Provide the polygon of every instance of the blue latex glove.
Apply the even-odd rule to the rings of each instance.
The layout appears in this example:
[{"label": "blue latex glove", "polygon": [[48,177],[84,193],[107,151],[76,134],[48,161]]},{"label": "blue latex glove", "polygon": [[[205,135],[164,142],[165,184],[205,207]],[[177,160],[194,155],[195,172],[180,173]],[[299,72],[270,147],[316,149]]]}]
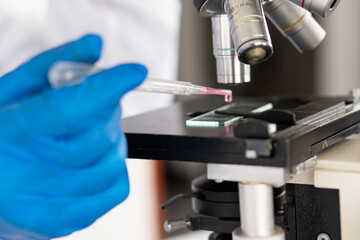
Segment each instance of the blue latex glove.
[{"label": "blue latex glove", "polygon": [[88,35],[78,40],[43,53],[25,63],[14,71],[0,78],[0,239],[47,239],[66,235],[89,226],[98,218],[123,201],[128,195],[129,189],[128,176],[124,160],[127,155],[126,140],[119,124],[120,117],[119,100],[125,93],[139,85],[146,78],[147,70],[143,66],[135,64],[121,65],[88,77],[82,84],[61,89],[50,89],[47,78],[47,71],[53,63],[60,60],[95,63],[100,57],[102,43],[100,36]]}]

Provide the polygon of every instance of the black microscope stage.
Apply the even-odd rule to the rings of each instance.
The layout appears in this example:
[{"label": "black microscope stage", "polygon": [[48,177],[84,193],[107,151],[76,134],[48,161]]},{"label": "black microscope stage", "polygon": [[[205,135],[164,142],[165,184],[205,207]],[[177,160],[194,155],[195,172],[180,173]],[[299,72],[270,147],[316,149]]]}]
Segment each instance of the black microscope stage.
[{"label": "black microscope stage", "polygon": [[[322,150],[359,131],[360,127],[360,111],[359,104],[346,97],[326,98],[313,97],[293,98],[282,98],[278,97],[258,99],[235,99],[233,103],[226,104],[218,98],[204,98],[200,97],[194,100],[176,104],[166,108],[124,119],[122,125],[128,139],[129,153],[130,158],[161,160],[169,161],[173,160],[210,163],[221,163],[272,166],[292,169],[300,163],[314,156]],[[185,121],[210,110],[217,114],[238,117],[237,121],[227,126],[214,127],[194,126],[187,126]],[[277,128],[275,132],[267,131],[276,124]]]}]

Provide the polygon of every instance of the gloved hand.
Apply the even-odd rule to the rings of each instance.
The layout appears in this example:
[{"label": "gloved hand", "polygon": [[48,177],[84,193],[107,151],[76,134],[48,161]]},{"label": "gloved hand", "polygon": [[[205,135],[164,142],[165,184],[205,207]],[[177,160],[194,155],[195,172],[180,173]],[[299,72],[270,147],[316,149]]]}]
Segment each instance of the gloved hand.
[{"label": "gloved hand", "polygon": [[147,75],[145,67],[135,64],[121,65],[86,78],[82,84],[61,89],[50,89],[47,78],[47,71],[54,62],[61,60],[94,63],[99,59],[102,45],[101,38],[95,35],[88,35],[80,39],[43,53],[25,63],[14,71],[0,78],[0,239],[47,239],[66,235],[89,226],[98,218],[123,201],[128,196],[129,188],[127,172],[124,160],[127,155],[127,146],[125,137],[120,128],[120,117],[119,100],[125,93],[139,85]]}]

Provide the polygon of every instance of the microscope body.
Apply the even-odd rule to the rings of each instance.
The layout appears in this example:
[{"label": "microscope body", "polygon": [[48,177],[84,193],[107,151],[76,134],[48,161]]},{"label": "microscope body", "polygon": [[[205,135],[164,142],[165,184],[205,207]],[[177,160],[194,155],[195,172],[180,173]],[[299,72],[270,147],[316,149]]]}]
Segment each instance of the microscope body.
[{"label": "microscope body", "polygon": [[[213,34],[213,52],[216,59],[217,81],[221,84],[241,84],[250,82],[251,76],[250,66],[265,62],[270,59],[274,51],[266,19],[270,20],[274,25],[292,44],[301,53],[312,50],[318,46],[324,39],[326,35],[325,31],[312,16],[311,12],[324,17],[329,16],[339,4],[340,0],[222,0],[192,0],[196,9],[203,17],[211,17]],[[294,170],[274,167],[224,164],[216,164],[208,163],[207,178],[218,182],[229,181],[238,184],[237,189],[241,226],[232,231],[232,240],[278,240],[293,239],[285,233],[286,228],[279,227],[275,223],[274,213],[279,210],[275,205],[284,206],[285,190],[280,191],[279,198],[283,200],[279,203],[274,200],[273,188],[283,188],[290,180]],[[260,143],[253,140],[252,144],[254,149],[244,153],[247,158],[257,158],[257,150]],[[265,129],[270,135],[271,124],[257,122],[250,119],[250,124],[245,124],[246,127],[250,127],[253,121],[256,127]],[[322,195],[312,188],[298,187],[299,191],[303,191],[310,195]],[[202,212],[202,204],[196,202],[202,200],[193,200],[193,206],[198,212]],[[317,239],[326,240],[331,239],[327,233],[319,232]],[[213,235],[213,239],[227,239],[229,235],[218,236]],[[287,217],[291,217],[291,205],[287,205]],[[167,228],[171,230],[171,223],[167,223]],[[321,212],[325,215],[323,208],[319,207]],[[234,224],[230,219],[229,225]],[[195,223],[189,224],[194,227]]]}]

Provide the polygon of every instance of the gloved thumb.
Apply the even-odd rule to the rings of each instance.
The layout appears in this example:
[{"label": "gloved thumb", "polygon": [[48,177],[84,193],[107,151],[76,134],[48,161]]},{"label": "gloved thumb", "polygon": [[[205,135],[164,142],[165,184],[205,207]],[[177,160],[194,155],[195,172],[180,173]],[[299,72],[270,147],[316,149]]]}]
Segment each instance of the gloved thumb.
[{"label": "gloved thumb", "polygon": [[32,94],[41,90],[44,88],[49,87],[47,76],[48,70],[52,64],[53,64],[57,61],[72,61],[90,63],[95,63],[100,57],[102,46],[102,41],[100,37],[96,35],[87,35],[77,40],[45,52],[31,59],[13,71],[0,78],[0,106],[3,106],[27,95]]}]

